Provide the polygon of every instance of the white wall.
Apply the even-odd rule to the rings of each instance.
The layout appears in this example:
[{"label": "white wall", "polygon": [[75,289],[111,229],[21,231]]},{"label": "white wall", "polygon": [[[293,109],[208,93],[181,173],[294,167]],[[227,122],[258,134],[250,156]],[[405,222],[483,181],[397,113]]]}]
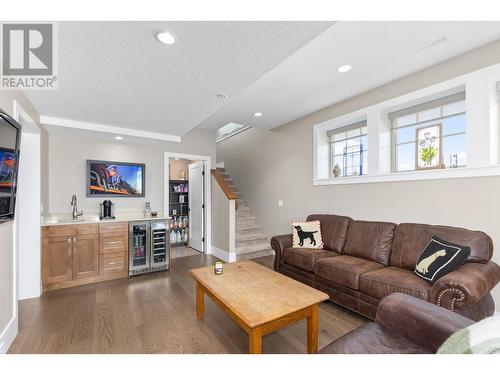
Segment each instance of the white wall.
[{"label": "white wall", "polygon": [[[485,231],[492,237],[496,247],[493,259],[500,264],[500,232],[499,219],[500,195],[500,177],[491,177],[359,184],[349,185],[313,186],[313,126],[322,122],[466,73],[500,62],[500,42],[496,42],[348,100],[304,117],[271,131],[256,129],[251,129],[217,144],[217,162],[224,162],[225,166],[267,234],[272,235],[290,232],[290,223],[295,220],[303,220],[309,213],[334,213],[350,216],[357,219],[380,220],[396,222],[417,222],[458,226]],[[493,290],[496,307],[500,312],[500,285]],[[424,191],[433,193],[426,195],[425,203],[418,199]],[[284,200],[284,207],[278,207],[277,200]]]},{"label": "white wall", "polygon": [[164,152],[171,152],[211,156],[215,161],[215,132],[199,129],[195,129],[183,135],[181,143],[165,142],[165,146],[140,143],[116,142],[111,136],[109,140],[99,136],[80,135],[77,131],[70,131],[61,133],[50,130],[49,139],[49,159],[50,169],[48,177],[49,201],[49,214],[56,214],[71,213],[70,203],[72,194],[76,194],[78,198],[78,208],[86,213],[98,213],[99,204],[105,198],[86,198],[86,160],[90,159],[142,163],[146,164],[146,175],[145,198],[112,198],[115,205],[115,212],[144,209],[145,202],[149,201],[154,210],[163,211],[163,200]]},{"label": "white wall", "polygon": [[236,223],[235,212],[235,200],[229,200],[224,192],[214,177],[211,177],[212,189],[212,241],[212,254],[227,262],[233,261],[236,259],[235,248],[235,227]]},{"label": "white wall", "polygon": [[[17,334],[17,256],[15,237],[15,226],[14,221],[0,224],[0,345],[2,351],[6,351]],[[39,121],[39,115],[24,94],[18,91],[5,91],[0,91],[0,109],[13,117],[13,111],[14,101],[18,101],[36,123]],[[21,180],[18,184],[22,184]]]},{"label": "white wall", "polygon": [[24,126],[21,141],[22,156],[20,160],[18,181],[19,179],[20,183],[18,187],[17,196],[18,237],[17,237],[19,253],[18,261],[19,267],[19,300],[37,297],[41,294],[41,241],[40,224],[41,188],[40,179],[41,181],[41,147],[40,143],[41,137],[39,133],[27,133]]}]

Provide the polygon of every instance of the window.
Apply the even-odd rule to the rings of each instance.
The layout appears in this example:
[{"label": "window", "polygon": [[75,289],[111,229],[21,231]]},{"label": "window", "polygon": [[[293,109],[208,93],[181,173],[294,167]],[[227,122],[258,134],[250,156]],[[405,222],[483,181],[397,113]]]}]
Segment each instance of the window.
[{"label": "window", "polygon": [[328,131],[327,134],[330,144],[330,177],[340,177],[366,175],[368,164],[368,150],[367,127],[366,121],[362,121],[350,125]]},{"label": "window", "polygon": [[426,103],[388,114],[392,124],[393,164],[393,171],[397,172],[436,168],[453,168],[466,166],[467,161],[466,144],[466,127],[465,94],[463,92]]},{"label": "window", "polygon": [[234,123],[231,122],[223,126],[217,130],[216,135],[216,142],[219,142],[237,134],[245,130],[249,129],[249,127],[245,125]]}]

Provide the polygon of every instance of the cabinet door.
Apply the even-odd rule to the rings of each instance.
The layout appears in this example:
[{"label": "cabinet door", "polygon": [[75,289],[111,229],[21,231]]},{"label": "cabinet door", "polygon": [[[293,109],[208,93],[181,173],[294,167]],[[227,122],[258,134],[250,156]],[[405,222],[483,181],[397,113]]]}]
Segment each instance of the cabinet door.
[{"label": "cabinet door", "polygon": [[47,237],[43,238],[42,265],[42,277],[44,285],[72,280],[73,275],[72,266],[72,236],[60,236],[56,237]]},{"label": "cabinet door", "polygon": [[98,235],[92,234],[82,235],[73,237],[73,279],[78,279],[96,276],[98,275],[98,257],[99,253],[98,240]]}]

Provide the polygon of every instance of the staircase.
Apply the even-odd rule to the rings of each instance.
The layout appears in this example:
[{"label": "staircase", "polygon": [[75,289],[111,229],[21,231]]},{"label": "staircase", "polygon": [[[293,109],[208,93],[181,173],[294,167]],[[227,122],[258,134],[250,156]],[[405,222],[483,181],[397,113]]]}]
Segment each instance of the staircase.
[{"label": "staircase", "polygon": [[249,259],[275,254],[274,253],[270,246],[270,242],[267,236],[262,231],[262,227],[256,222],[256,218],[252,214],[250,209],[246,204],[233,181],[231,179],[225,168],[216,168],[238,197],[236,213],[235,244],[236,260]]}]

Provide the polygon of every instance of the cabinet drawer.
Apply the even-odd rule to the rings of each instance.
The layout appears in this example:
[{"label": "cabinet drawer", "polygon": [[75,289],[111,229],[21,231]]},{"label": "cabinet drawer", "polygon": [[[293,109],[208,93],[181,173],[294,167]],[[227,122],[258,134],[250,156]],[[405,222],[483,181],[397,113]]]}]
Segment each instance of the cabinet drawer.
[{"label": "cabinet drawer", "polygon": [[99,264],[100,272],[99,270],[100,275],[104,275],[128,271],[128,253],[122,252],[124,253],[118,253],[100,254],[100,260]]},{"label": "cabinet drawer", "polygon": [[99,233],[103,233],[124,232],[128,232],[128,222],[110,222],[106,223],[100,223],[99,226]]},{"label": "cabinet drawer", "polygon": [[45,237],[68,236],[74,236],[90,234],[98,234],[98,224],[71,224],[69,225],[60,225],[46,226],[42,227],[42,235]]},{"label": "cabinet drawer", "polygon": [[104,233],[100,235],[100,254],[110,253],[123,252],[127,252],[128,248],[128,233]]}]

